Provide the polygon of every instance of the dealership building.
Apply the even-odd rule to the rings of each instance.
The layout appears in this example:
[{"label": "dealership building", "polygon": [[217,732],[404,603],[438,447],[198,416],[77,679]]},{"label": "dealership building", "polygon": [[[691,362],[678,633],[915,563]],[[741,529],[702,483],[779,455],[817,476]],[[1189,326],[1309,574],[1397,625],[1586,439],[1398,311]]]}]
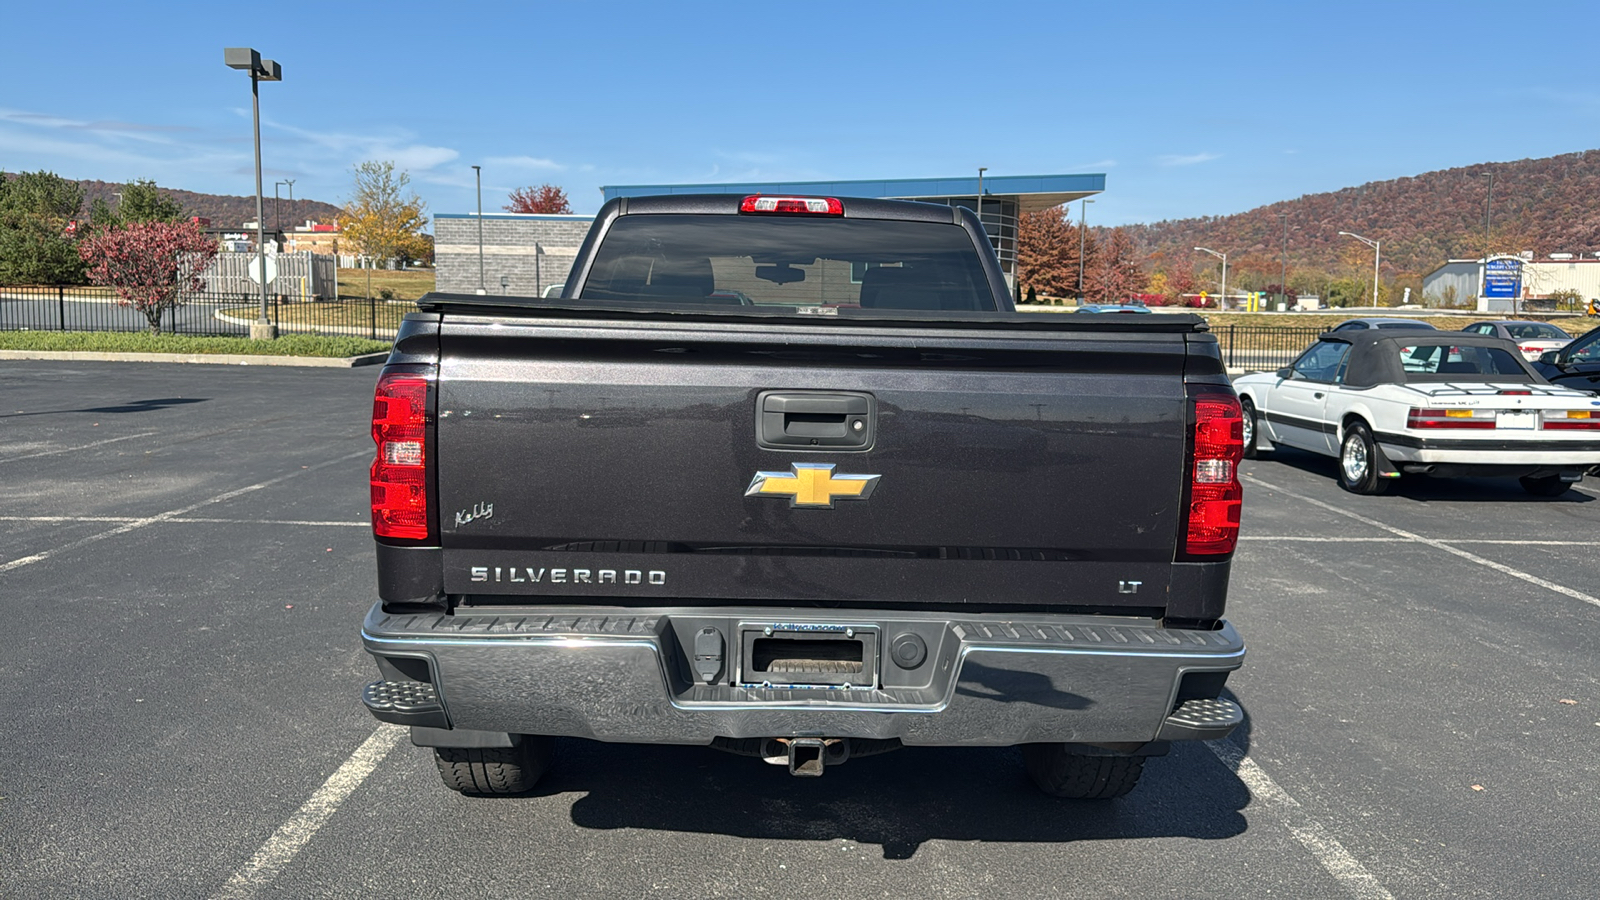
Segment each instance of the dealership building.
[{"label": "dealership building", "polygon": [[1428,301],[1453,305],[1465,301],[1473,302],[1478,312],[1516,312],[1527,301],[1543,301],[1556,294],[1575,293],[1585,302],[1600,298],[1600,254],[1590,254],[1586,257],[1571,253],[1555,253],[1541,259],[1530,252],[1515,256],[1493,256],[1486,259],[1453,259],[1423,277],[1423,295]]},{"label": "dealership building", "polygon": [[[982,222],[997,252],[1009,284],[1015,285],[1017,218],[1023,212],[1037,212],[1104,192],[1105,174],[1064,174],[1029,176],[994,176],[978,177],[796,182],[602,186],[605,201],[623,197],[718,193],[852,197],[913,200],[980,210]],[[439,213],[434,223],[438,291],[536,296],[551,286],[563,283],[594,216],[487,213],[481,215]]]}]

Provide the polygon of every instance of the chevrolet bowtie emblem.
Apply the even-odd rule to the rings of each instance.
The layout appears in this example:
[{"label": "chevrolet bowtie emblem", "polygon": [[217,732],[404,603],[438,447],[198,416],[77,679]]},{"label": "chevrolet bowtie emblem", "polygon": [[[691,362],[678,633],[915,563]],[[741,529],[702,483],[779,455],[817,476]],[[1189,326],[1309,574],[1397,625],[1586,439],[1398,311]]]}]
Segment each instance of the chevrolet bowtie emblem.
[{"label": "chevrolet bowtie emblem", "polygon": [[880,475],[833,474],[834,464],[792,463],[790,472],[758,472],[747,489],[745,496],[774,497],[789,497],[791,507],[832,508],[834,499],[865,500],[870,496],[878,481]]}]

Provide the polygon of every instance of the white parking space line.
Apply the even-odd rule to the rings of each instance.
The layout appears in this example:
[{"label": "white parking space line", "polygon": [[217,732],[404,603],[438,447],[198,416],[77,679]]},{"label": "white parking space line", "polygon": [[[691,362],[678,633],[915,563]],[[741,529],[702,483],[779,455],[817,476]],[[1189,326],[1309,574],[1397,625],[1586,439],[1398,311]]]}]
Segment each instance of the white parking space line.
[{"label": "white parking space line", "polygon": [[63,552],[154,524],[173,520],[197,509],[234,498],[328,466],[371,455],[371,451],[363,450],[354,453],[310,465],[281,476],[222,493],[190,505],[153,516],[135,519],[108,530],[96,533],[49,550],[0,564],[0,574],[48,559]]},{"label": "white parking space line", "polygon": [[1403,539],[1435,548],[1474,563],[1524,581],[1596,606],[1600,608],[1600,598],[1578,591],[1474,554],[1443,541],[1422,536],[1261,480],[1252,476],[1241,476],[1241,480],[1269,489],[1392,534]]},{"label": "white parking space line", "polygon": [[1279,786],[1247,755],[1231,742],[1225,739],[1204,742],[1214,755],[1239,777],[1254,798],[1270,809],[1290,832],[1351,895],[1362,900],[1394,900],[1392,896],[1362,863],[1349,853],[1327,829],[1309,815],[1301,804]]},{"label": "white parking space line", "polygon": [[[370,527],[370,521],[340,520],[295,520],[191,517],[178,516],[160,520],[168,523],[209,524],[282,525],[331,527]],[[0,522],[81,523],[113,522],[122,523],[139,521],[139,517],[91,516],[0,516]]]},{"label": "white parking space line", "polygon": [[[1311,536],[1265,536],[1253,535],[1239,537],[1240,541],[1299,542],[1330,543],[1393,543],[1394,539],[1390,537]],[[1447,541],[1452,544],[1473,544],[1535,546],[1593,546],[1594,541],[1534,540],[1502,539],[1458,539],[1452,538]]]},{"label": "white parking space line", "polygon": [[1240,536],[1239,541],[1305,542],[1326,543],[1392,543],[1394,539],[1386,537],[1349,537],[1337,536],[1333,537],[1311,536]]},{"label": "white parking space line", "polygon": [[127,440],[154,436],[160,432],[149,432],[106,439],[82,445],[38,452],[9,457],[0,458],[0,463],[13,462],[21,460],[78,451]]},{"label": "white parking space line", "polygon": [[384,724],[378,727],[295,813],[279,827],[245,864],[240,867],[214,897],[218,900],[239,900],[250,897],[275,878],[408,732],[404,727]]}]

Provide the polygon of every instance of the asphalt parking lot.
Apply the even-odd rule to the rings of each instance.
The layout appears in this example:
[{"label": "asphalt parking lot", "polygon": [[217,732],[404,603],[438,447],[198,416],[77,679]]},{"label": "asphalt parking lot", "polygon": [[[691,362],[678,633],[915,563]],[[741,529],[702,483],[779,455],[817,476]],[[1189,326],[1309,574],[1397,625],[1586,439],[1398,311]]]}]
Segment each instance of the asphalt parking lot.
[{"label": "asphalt parking lot", "polygon": [[372,370],[28,362],[0,364],[0,694],[7,734],[0,748],[0,895],[21,897],[732,896],[1590,897],[1600,892],[1600,654],[1600,484],[1552,500],[1527,497],[1514,481],[1406,481],[1389,497],[1352,497],[1334,486],[1331,461],[1289,450],[1244,466],[1247,512],[1228,611],[1251,649],[1230,687],[1249,719],[1229,741],[1181,747],[1151,763],[1133,795],[1105,804],[1063,804],[1035,793],[1014,750],[913,750],[853,761],[816,781],[708,749],[635,747],[562,740],[556,766],[532,797],[481,801],[445,792],[426,752],[368,716],[357,698],[375,670],[359,647],[358,626],[373,597],[373,561],[365,518]]}]

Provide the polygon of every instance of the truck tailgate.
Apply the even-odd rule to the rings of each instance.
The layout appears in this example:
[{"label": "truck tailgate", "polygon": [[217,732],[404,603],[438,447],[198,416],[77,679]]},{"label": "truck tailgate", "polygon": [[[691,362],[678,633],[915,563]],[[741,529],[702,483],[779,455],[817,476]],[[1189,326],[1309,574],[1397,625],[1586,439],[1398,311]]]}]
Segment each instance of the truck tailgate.
[{"label": "truck tailgate", "polygon": [[[1083,608],[1163,608],[1181,524],[1186,465],[1183,333],[1050,334],[953,328],[795,327],[610,327],[592,322],[445,317],[441,325],[437,417],[439,510],[446,590],[456,594],[585,597],[643,605],[666,599],[866,605],[994,604]],[[864,396],[870,404],[870,449],[764,448],[757,439],[764,393],[804,398],[819,394]],[[877,476],[862,500],[849,476]],[[811,424],[803,403],[793,406],[799,435]],[[757,473],[779,475],[763,493]],[[807,466],[832,464],[833,469],[801,476]]]}]

